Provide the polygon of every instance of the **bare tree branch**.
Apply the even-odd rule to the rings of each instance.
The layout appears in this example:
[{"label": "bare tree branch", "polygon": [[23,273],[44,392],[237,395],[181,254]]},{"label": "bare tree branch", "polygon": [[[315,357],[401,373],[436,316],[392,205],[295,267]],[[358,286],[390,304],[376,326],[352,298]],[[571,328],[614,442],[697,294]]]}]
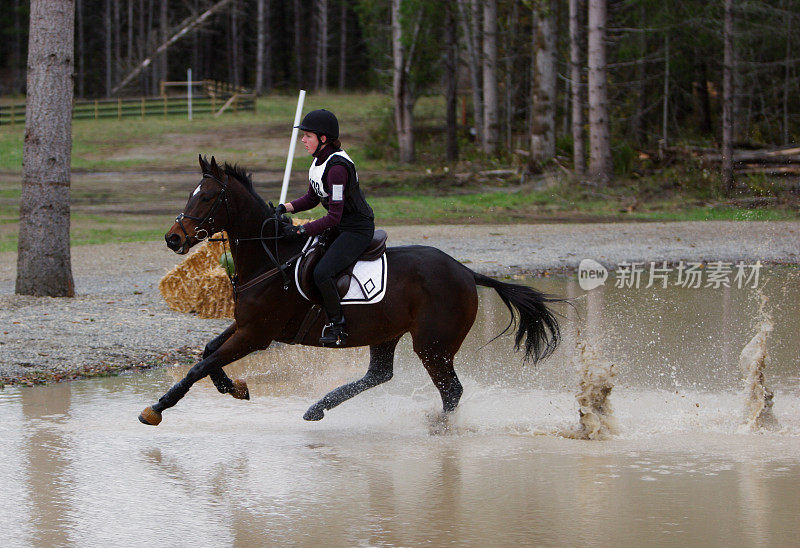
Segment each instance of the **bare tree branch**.
[{"label": "bare tree branch", "polygon": [[116,86],[111,91],[111,95],[115,94],[125,86],[152,62],[153,58],[165,51],[173,44],[202,24],[213,15],[232,2],[232,0],[221,0],[197,17],[190,17],[184,20],[173,34],[144,60],[138,65]]}]

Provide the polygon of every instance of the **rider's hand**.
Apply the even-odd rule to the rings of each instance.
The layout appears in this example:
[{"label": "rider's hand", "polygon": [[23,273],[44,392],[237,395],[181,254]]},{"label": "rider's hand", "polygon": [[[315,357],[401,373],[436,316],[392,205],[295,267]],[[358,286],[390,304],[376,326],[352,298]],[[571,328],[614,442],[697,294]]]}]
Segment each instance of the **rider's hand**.
[{"label": "rider's hand", "polygon": [[285,205],[282,203],[275,208],[276,214],[277,215],[279,216],[284,214],[287,213],[287,209]]},{"label": "rider's hand", "polygon": [[287,235],[294,236],[306,236],[306,231],[304,225],[293,225],[289,226],[286,226],[284,230]]}]

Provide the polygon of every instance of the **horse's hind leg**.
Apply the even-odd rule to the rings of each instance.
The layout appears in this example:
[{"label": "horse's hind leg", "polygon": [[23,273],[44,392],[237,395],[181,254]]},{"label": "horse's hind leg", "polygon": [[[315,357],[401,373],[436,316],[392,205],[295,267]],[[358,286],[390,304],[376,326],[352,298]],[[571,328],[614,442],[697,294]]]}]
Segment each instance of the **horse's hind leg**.
[{"label": "horse's hind leg", "polygon": [[[249,400],[249,390],[245,381],[241,380],[231,380],[221,367],[210,372],[209,376],[218,391],[223,394],[228,394],[237,399]],[[226,341],[231,337],[236,330],[236,322],[234,322],[219,335],[210,341],[205,348],[202,356],[203,360],[212,354]]]},{"label": "horse's hind leg", "polygon": [[393,374],[393,368],[394,352],[400,337],[381,344],[370,346],[370,363],[367,373],[359,380],[342,386],[330,392],[307,410],[303,417],[306,420],[312,421],[321,420],[324,416],[324,411],[329,410],[364,391],[391,379]]},{"label": "horse's hind leg", "polygon": [[437,317],[434,312],[426,316],[426,321],[417,326],[412,332],[413,348],[415,352],[419,357],[437,389],[439,390],[443,405],[443,412],[449,413],[456,409],[463,392],[463,388],[456,374],[454,367],[454,356],[459,349],[475,318],[477,303],[463,298],[461,314],[456,316],[460,321],[452,319]]},{"label": "horse's hind leg", "polygon": [[417,352],[432,380],[434,384],[439,391],[443,404],[443,412],[448,413],[454,411],[458,404],[463,393],[463,388],[455,372],[453,361],[454,356],[439,349],[427,349]]}]

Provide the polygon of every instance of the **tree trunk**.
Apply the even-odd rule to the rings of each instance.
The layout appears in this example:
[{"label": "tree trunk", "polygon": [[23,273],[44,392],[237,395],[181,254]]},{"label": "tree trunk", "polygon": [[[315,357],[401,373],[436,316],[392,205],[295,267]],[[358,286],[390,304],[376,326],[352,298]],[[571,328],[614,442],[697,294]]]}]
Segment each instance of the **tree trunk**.
[{"label": "tree trunk", "polygon": [[697,81],[694,84],[694,92],[696,104],[696,120],[697,126],[702,134],[709,135],[713,133],[713,129],[711,117],[710,96],[708,90],[707,60],[701,58],[698,52],[696,56],[696,77]]},{"label": "tree trunk", "polygon": [[231,7],[231,56],[232,79],[234,87],[239,87],[241,84],[240,44],[239,35],[238,7],[239,3],[238,0],[233,0]]},{"label": "tree trunk", "polygon": [[583,56],[582,38],[583,34],[583,16],[585,5],[582,0],[569,0],[570,65],[571,93],[571,106],[574,170],[577,175],[582,176],[586,171],[584,128],[585,123],[584,112],[584,84],[582,78]]},{"label": "tree trunk", "polygon": [[264,25],[265,31],[264,42],[264,52],[263,69],[264,73],[263,80],[264,88],[268,91],[272,89],[273,85],[272,49],[271,15],[271,4],[270,0],[265,0],[264,15]]},{"label": "tree trunk", "polygon": [[483,68],[484,125],[484,152],[489,155],[497,154],[499,139],[499,111],[498,106],[497,65],[497,0],[485,0],[483,6],[483,35],[484,45]]},{"label": "tree trunk", "polygon": [[393,57],[393,90],[395,125],[398,135],[399,161],[403,163],[412,163],[415,158],[413,126],[413,100],[410,88],[408,62],[406,49],[403,43],[403,32],[400,17],[400,5],[402,0],[392,0],[392,35]]},{"label": "tree trunk", "polygon": [[79,97],[84,97],[84,83],[85,79],[84,62],[84,32],[83,9],[83,0],[76,0],[77,24],[77,74],[78,80],[77,85]]},{"label": "tree trunk", "polygon": [[[160,33],[159,42],[164,43],[169,37],[168,10],[168,0],[161,0],[160,9]],[[161,56],[160,67],[160,72],[158,78],[162,81],[168,80],[168,53],[166,48]]]},{"label": "tree trunk", "polygon": [[120,12],[120,0],[113,0],[113,12],[114,22],[113,20],[114,48],[113,77],[116,81],[121,73],[122,62],[121,51],[122,38]]},{"label": "tree trunk", "polygon": [[666,31],[664,37],[664,52],[665,66],[664,81],[663,96],[662,119],[662,127],[661,150],[665,152],[669,145],[668,140],[668,124],[670,85],[670,56],[669,35],[669,31]]},{"label": "tree trunk", "polygon": [[[645,111],[647,107],[646,86],[646,66],[647,44],[647,34],[643,29],[638,35],[638,45],[639,51],[636,63],[636,73],[638,97],[636,99],[635,113],[632,119],[632,130],[634,141],[641,146],[645,144],[646,140],[645,115]],[[646,27],[647,15],[646,6],[641,3],[639,13],[639,24]]]},{"label": "tree trunk", "polygon": [[30,6],[26,120],[23,156],[23,176],[20,211],[16,289],[17,294],[44,296],[74,296],[74,286],[71,268],[69,235],[70,219],[69,189],[70,185],[71,121],[73,90],[74,2],[70,0],[32,0]]},{"label": "tree trunk", "polygon": [[134,31],[134,0],[128,0],[127,5],[127,47],[126,51],[127,55],[127,66],[129,67],[133,65],[134,61],[134,43],[133,38],[134,34],[133,29]]},{"label": "tree trunk", "polygon": [[607,8],[606,0],[589,0],[588,25],[588,85],[590,140],[590,175],[595,182],[602,184],[610,182],[613,176],[613,166],[611,154],[607,98],[607,69],[605,44]]},{"label": "tree trunk", "polygon": [[295,71],[295,76],[298,88],[302,88],[304,80],[302,70],[301,29],[301,25],[300,16],[301,18],[300,4],[299,0],[293,0],[294,30],[294,49]]},{"label": "tree trunk", "polygon": [[317,10],[317,25],[318,30],[316,34],[315,76],[315,89],[320,90],[325,89],[327,82],[327,67],[328,17],[327,0],[317,0],[316,4]]},{"label": "tree trunk", "polygon": [[734,5],[733,0],[725,0],[724,7],[724,26],[723,39],[724,43],[723,78],[723,112],[722,131],[723,135],[722,152],[722,169],[723,183],[726,193],[731,194],[734,189],[733,156],[734,124],[733,116],[735,91],[733,87],[733,72],[734,52],[733,41],[734,19],[733,13]]},{"label": "tree trunk", "polygon": [[260,96],[263,91],[264,54],[265,35],[264,16],[264,4],[265,0],[257,0],[257,19],[256,23],[257,29],[256,67],[255,89],[255,93]]},{"label": "tree trunk", "polygon": [[[154,36],[153,22],[154,0],[149,0],[146,13],[147,17],[146,30],[146,42],[148,49],[151,44],[158,41]],[[157,95],[158,91],[157,87],[157,82],[159,70],[158,67],[160,61],[158,56],[156,56],[149,71],[146,76],[151,95]]]},{"label": "tree trunk", "polygon": [[111,0],[104,0],[104,11],[103,15],[104,19],[104,41],[105,63],[105,93],[106,97],[110,97],[112,88],[112,39],[111,16]]},{"label": "tree trunk", "polygon": [[339,57],[339,66],[338,85],[340,93],[344,91],[346,82],[346,68],[347,36],[347,0],[341,0],[340,42]]},{"label": "tree trunk", "polygon": [[782,130],[783,144],[787,144],[790,142],[789,123],[789,108],[788,110],[789,96],[790,68],[791,64],[791,43],[792,17],[786,17],[786,41],[785,56],[784,75],[782,105]]},{"label": "tree trunk", "polygon": [[481,74],[481,69],[479,35],[474,14],[471,17],[467,0],[457,0],[460,21],[461,21],[467,47],[473,103],[475,129],[476,139],[481,144],[483,140],[483,108]]},{"label": "tree trunk", "polygon": [[459,57],[455,8],[454,3],[450,0],[446,6],[446,15],[447,19],[445,27],[446,41],[446,132],[447,136],[446,151],[446,157],[448,161],[456,161],[459,155],[458,146],[457,123],[457,95],[458,73],[458,61]]},{"label": "tree trunk", "polygon": [[531,133],[531,164],[534,169],[539,169],[542,165],[552,161],[555,157],[556,98],[557,91],[556,68],[556,20],[557,0],[550,0],[546,2],[540,2],[536,9],[536,44],[533,87],[532,93],[533,99],[533,106]]}]

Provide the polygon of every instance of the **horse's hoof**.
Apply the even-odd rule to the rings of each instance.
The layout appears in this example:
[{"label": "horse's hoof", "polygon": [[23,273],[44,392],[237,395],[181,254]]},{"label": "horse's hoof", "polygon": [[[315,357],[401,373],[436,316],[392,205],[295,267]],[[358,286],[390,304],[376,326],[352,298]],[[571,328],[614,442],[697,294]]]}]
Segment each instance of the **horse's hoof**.
[{"label": "horse's hoof", "polygon": [[242,380],[233,380],[233,389],[229,392],[231,396],[237,399],[247,400],[251,399],[250,398],[249,390],[246,382]]},{"label": "horse's hoof", "polygon": [[138,418],[140,422],[146,425],[156,426],[159,425],[162,420],[162,415],[150,407],[146,407],[141,413]]},{"label": "horse's hoof", "polygon": [[302,418],[307,421],[318,421],[324,419],[324,409],[316,403],[308,409]]}]

